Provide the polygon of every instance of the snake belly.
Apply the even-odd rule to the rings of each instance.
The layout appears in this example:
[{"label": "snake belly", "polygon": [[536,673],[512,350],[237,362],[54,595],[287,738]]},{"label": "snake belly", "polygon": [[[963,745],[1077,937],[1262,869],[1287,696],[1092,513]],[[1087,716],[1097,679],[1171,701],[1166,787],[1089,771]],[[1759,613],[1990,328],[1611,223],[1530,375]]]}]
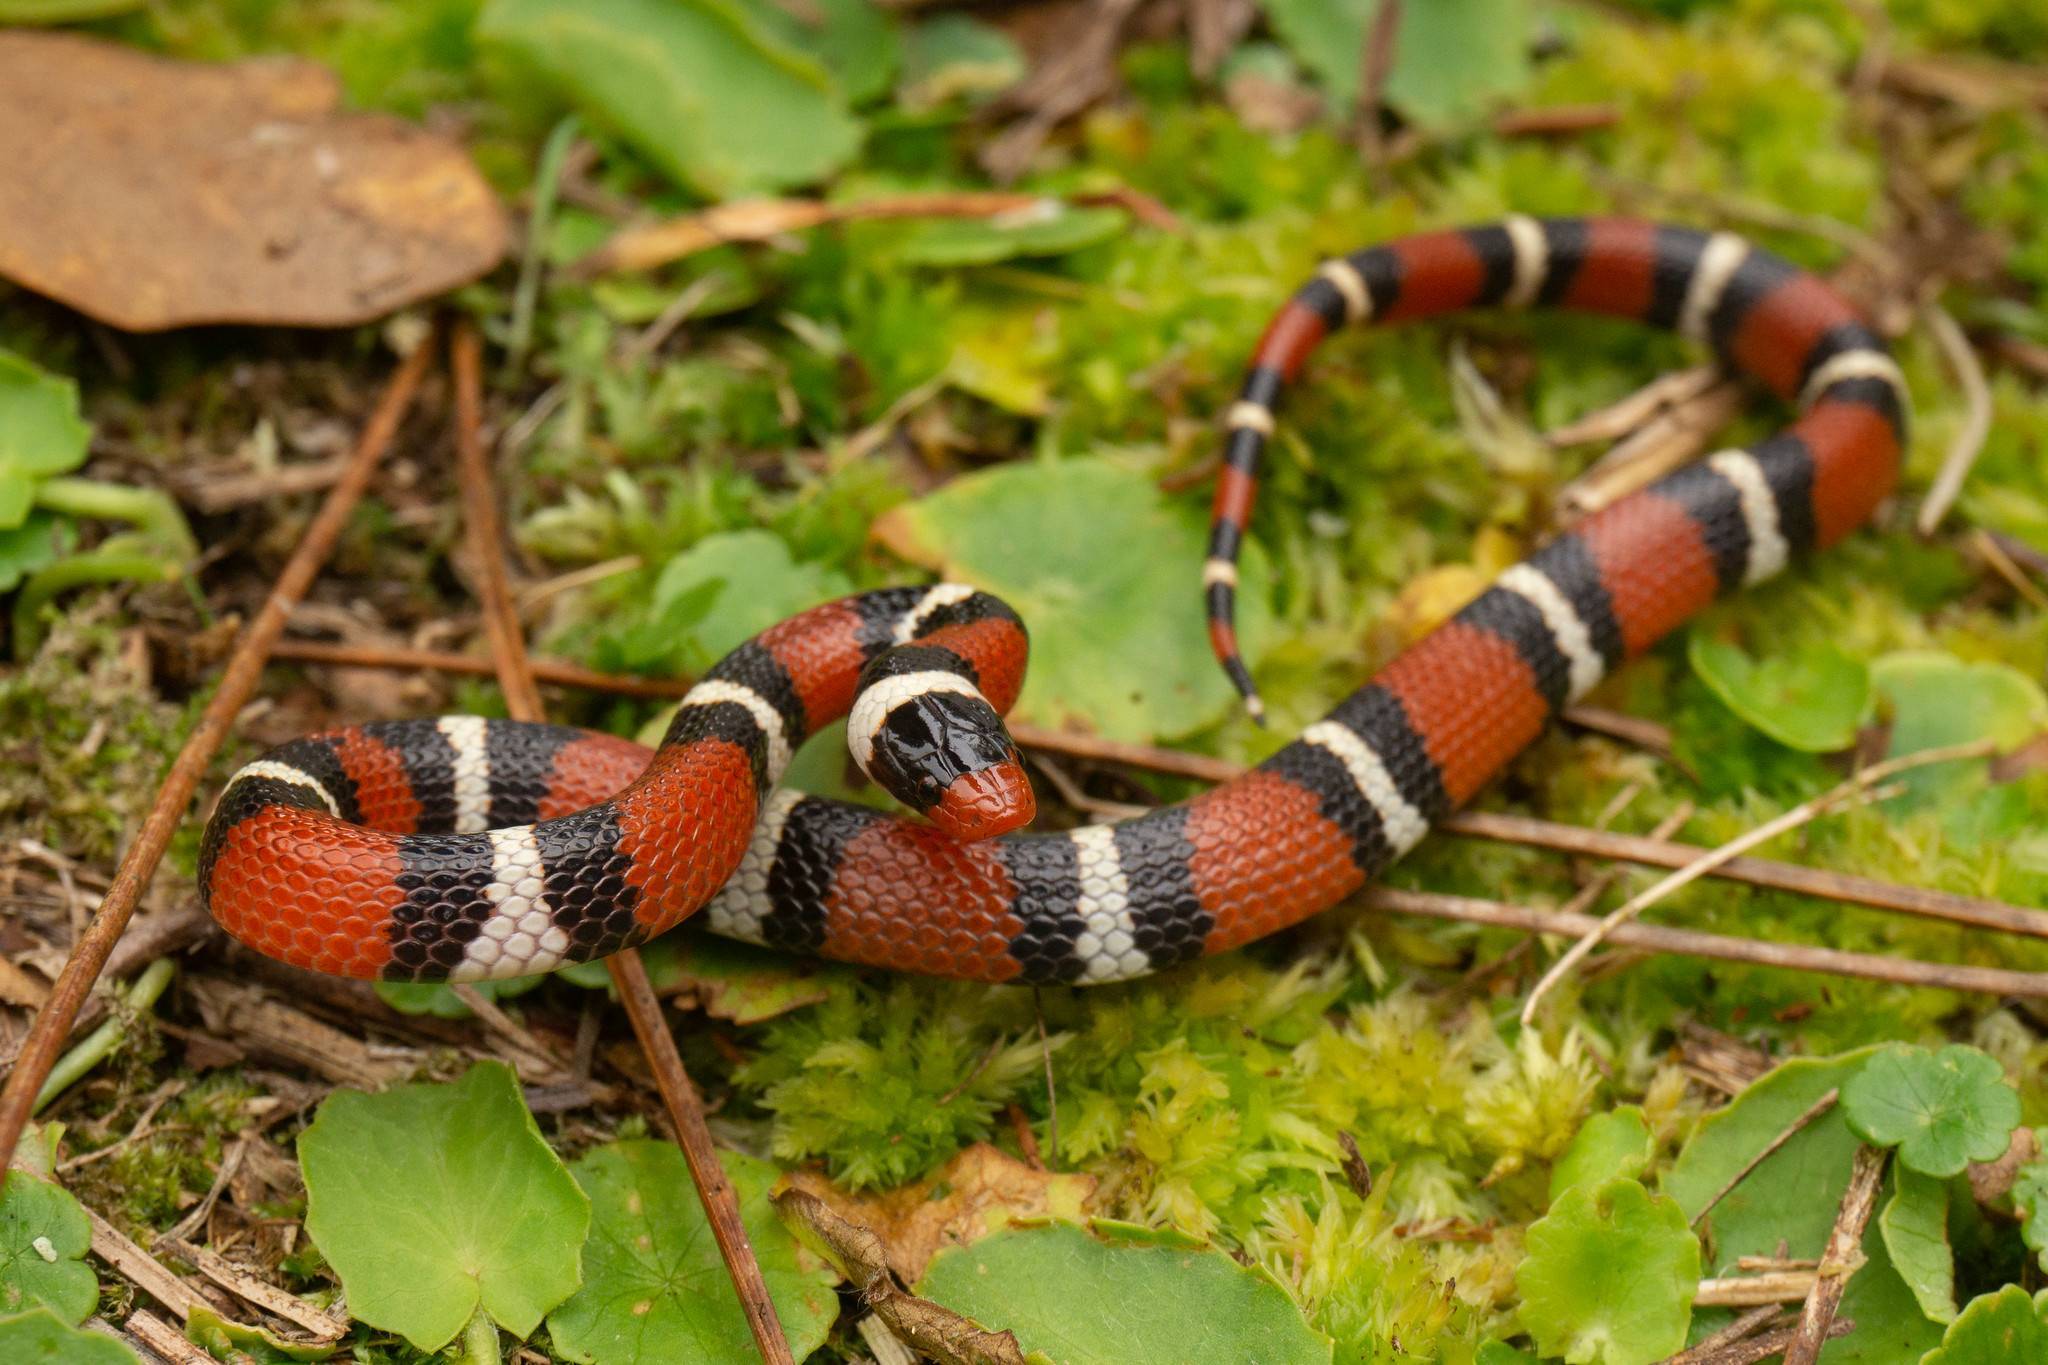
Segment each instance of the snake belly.
[{"label": "snake belly", "polygon": [[991,705],[1006,710],[1021,681],[1023,632],[1006,608],[958,584],[864,594],[793,617],[727,658],[690,693],[659,750],[561,728],[459,718],[360,728],[298,742],[247,767],[227,787],[202,847],[202,893],[228,930],[263,951],[325,971],[421,980],[515,975],[617,951],[703,908],[714,931],[771,947],[897,970],[984,981],[1089,984],[1127,979],[1269,935],[1335,904],[1381,871],[1500,771],[1561,709],[1724,593],[1768,577],[1862,524],[1896,485],[1907,423],[1904,380],[1881,339],[1823,282],[1736,236],[1625,219],[1509,217],[1496,224],[1412,236],[1329,261],[1271,320],[1231,408],[1203,578],[1211,645],[1252,708],[1259,706],[1233,627],[1238,557],[1279,398],[1322,338],[1347,325],[1429,318],[1469,308],[1546,306],[1623,317],[1678,331],[1800,410],[1794,425],[1749,447],[1715,452],[1600,510],[1554,538],[1257,768],[1192,800],[1113,825],[960,842],[922,822],[773,787],[800,737],[853,705],[859,672],[883,650],[950,630]]}]

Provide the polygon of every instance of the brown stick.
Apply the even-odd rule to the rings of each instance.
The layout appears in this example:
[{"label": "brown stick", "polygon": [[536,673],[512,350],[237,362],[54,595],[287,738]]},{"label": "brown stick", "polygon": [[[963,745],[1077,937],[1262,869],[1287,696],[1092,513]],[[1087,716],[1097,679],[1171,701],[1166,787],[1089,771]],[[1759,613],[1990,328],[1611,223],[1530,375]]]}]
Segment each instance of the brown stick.
[{"label": "brown stick", "polygon": [[[701,1102],[686,1070],[638,953],[629,948],[606,959],[610,975],[652,1069],[716,1241],[760,1355],[768,1365],[795,1365],[739,1212],[736,1192],[725,1174],[712,1141]],[[456,391],[458,471],[469,543],[481,582],[479,591],[496,672],[509,714],[517,720],[540,721],[546,719],[507,578],[495,491],[481,430],[481,343],[473,328],[464,322],[456,327],[450,349]]]},{"label": "brown stick", "polygon": [[[1796,1328],[1784,1328],[1729,1342],[1702,1354],[1699,1348],[1671,1358],[1665,1365],[1756,1365],[1784,1352],[1794,1339]],[[1840,1320],[1832,1324],[1824,1336],[1829,1339],[1845,1335],[1855,1327],[1852,1320]]]},{"label": "brown stick", "polygon": [[303,596],[340,535],[412,401],[434,347],[424,343],[398,367],[363,430],[343,476],[329,492],[254,619],[243,632],[206,707],[165,776],[152,807],[122,859],[96,913],[78,939],[46,1005],[35,1018],[16,1065],[0,1093],[0,1167],[11,1161],[39,1090],[55,1062],[76,1017],[153,876],[211,760],[225,740],[236,716],[257,690],[266,659],[285,628],[290,611]]},{"label": "brown stick", "polygon": [[[1759,858],[1740,857],[1716,867],[1710,875],[1761,887],[2039,938],[2048,939],[2048,913],[1987,899]],[[1450,815],[1435,826],[1440,833],[1667,868],[1683,868],[1710,850],[1700,846],[1501,813],[1467,812]],[[1092,761],[1113,762],[1166,775],[1213,782],[1232,781],[1248,769],[1225,759],[1012,722],[1011,733],[1025,747]],[[410,669],[488,676],[492,665],[485,659],[453,652],[284,640],[273,651],[276,658],[341,666]],[[533,660],[534,672],[542,681],[614,694],[652,698],[678,698],[688,691],[689,681],[608,674],[553,660]]]},{"label": "brown stick", "polygon": [[1848,1281],[1862,1263],[1861,1243],[1889,1154],[1888,1150],[1864,1144],[1857,1149],[1848,1186],[1822,1256],[1818,1274],[1804,1304],[1801,1318],[1784,1352],[1784,1365],[1813,1365],[1827,1340]]},{"label": "brown stick", "polygon": [[[1932,988],[2048,999],[2048,974],[1891,958],[1842,950],[1740,938],[1635,922],[1618,926],[1609,936],[1609,942],[1663,952]],[[1359,893],[1360,902],[1373,909],[1514,928],[1536,933],[1584,935],[1600,922],[1596,918],[1479,899],[1382,887],[1369,887]]]}]

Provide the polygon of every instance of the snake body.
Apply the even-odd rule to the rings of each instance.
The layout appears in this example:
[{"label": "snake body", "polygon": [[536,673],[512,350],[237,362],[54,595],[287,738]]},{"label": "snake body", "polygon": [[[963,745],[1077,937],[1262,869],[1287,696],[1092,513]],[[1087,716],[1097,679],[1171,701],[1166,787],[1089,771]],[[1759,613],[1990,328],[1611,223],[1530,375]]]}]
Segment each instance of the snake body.
[{"label": "snake body", "polygon": [[[1002,833],[1030,817],[1029,788],[997,719],[1020,688],[1026,643],[1020,622],[996,600],[962,585],[880,590],[821,606],[776,626],[729,656],[687,695],[658,750],[563,727],[457,717],[353,727],[294,742],[243,768],[226,787],[202,841],[201,893],[226,929],[262,952],[323,971],[407,981],[525,975],[637,944],[702,908],[718,933],[878,967],[985,981],[1094,983],[1126,979],[1268,935],[1336,903],[1403,854],[1530,743],[1559,710],[1714,600],[1846,535],[1895,487],[1906,425],[1906,388],[1882,341],[1834,291],[1812,276],[1734,236],[1623,219],[1510,217],[1497,224],[1411,236],[1330,261],[1273,317],[1232,407],[1203,578],[1212,646],[1251,707],[1259,705],[1233,628],[1237,561],[1278,399],[1322,338],[1345,325],[1424,318],[1476,307],[1556,306],[1672,327],[1801,409],[1794,425],[1748,448],[1718,451],[1606,507],[1550,541],[1262,765],[1192,800],[1119,823],[1056,833]],[[918,821],[774,787],[802,738],[851,710],[850,739],[861,765],[932,818]]]}]

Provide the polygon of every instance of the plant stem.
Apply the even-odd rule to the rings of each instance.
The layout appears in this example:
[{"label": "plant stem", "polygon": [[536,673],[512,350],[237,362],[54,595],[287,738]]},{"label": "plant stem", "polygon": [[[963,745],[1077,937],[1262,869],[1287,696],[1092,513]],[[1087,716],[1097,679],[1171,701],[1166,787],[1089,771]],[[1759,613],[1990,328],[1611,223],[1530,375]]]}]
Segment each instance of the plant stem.
[{"label": "plant stem", "polygon": [[133,548],[103,548],[58,559],[34,573],[21,588],[14,604],[12,626],[15,659],[24,659],[34,652],[42,638],[41,612],[60,592],[91,583],[173,581],[183,575],[180,561]]},{"label": "plant stem", "polygon": [[502,1359],[498,1328],[485,1310],[480,1306],[465,1328],[462,1337],[462,1353],[458,1365],[501,1365]]},{"label": "plant stem", "polygon": [[[61,1057],[51,1070],[33,1105],[33,1111],[37,1113],[114,1052],[127,1035],[129,1015],[117,1012]],[[151,1009],[168,985],[176,970],[171,958],[160,958],[145,969],[128,990],[126,1004],[130,1013],[144,1013]]]},{"label": "plant stem", "polygon": [[177,502],[159,490],[145,489],[81,478],[48,478],[35,487],[34,505],[69,516],[117,520],[130,523],[183,560],[196,555],[197,543]]}]

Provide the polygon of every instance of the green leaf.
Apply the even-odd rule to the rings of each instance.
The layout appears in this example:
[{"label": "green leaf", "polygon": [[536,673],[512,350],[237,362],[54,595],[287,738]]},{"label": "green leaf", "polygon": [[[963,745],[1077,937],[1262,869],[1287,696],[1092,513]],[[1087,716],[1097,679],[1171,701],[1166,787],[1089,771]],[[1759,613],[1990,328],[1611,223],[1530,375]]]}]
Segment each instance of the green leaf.
[{"label": "green leaf", "polygon": [[[1791,1257],[1818,1257],[1830,1232],[1859,1140],[1848,1128],[1839,1102],[1808,1122],[1738,1181],[1734,1178],[1830,1090],[1842,1088],[1881,1049],[1869,1048],[1830,1058],[1803,1058],[1785,1062],[1751,1084],[1724,1108],[1706,1118],[1663,1179],[1662,1187],[1693,1220],[1719,1195],[1702,1227],[1713,1250],[1708,1275],[1731,1274],[1741,1256],[1775,1256],[1782,1242]],[[1889,1365],[1936,1344],[1939,1326],[1928,1321],[1890,1260],[1878,1228],[1869,1228],[1862,1247],[1867,1262],[1848,1283],[1840,1314],[1857,1322],[1858,1331],[1828,1344],[1821,1355],[1826,1365]]]},{"label": "green leaf", "polygon": [[40,510],[30,512],[20,525],[0,531],[0,592],[10,591],[26,577],[55,561],[60,553],[63,525],[57,517]]},{"label": "green leaf", "polygon": [[2037,1160],[2019,1168],[2011,1192],[2015,1208],[2022,1216],[2022,1236],[2026,1245],[2035,1252],[2043,1269],[2048,1271],[2048,1160]]},{"label": "green leaf", "polygon": [[1869,702],[1870,680],[1868,667],[1831,645],[1813,646],[1759,661],[1732,645],[1695,630],[1688,639],[1688,655],[1693,670],[1719,699],[1746,722],[1778,742],[1807,753],[1835,752],[1851,746]]},{"label": "green leaf", "polygon": [[264,1329],[229,1321],[205,1305],[194,1305],[186,1322],[185,1337],[219,1359],[238,1365],[293,1365],[330,1359],[342,1349],[342,1343],[320,1345],[288,1343]]},{"label": "green leaf", "polygon": [[1947,1324],[1958,1316],[1954,1300],[1954,1256],[1947,1233],[1948,1191],[1945,1181],[1919,1173],[1902,1164],[1893,1163],[1894,1193],[1879,1216],[1880,1230],[1894,1266],[1929,1319]]},{"label": "green leaf", "polygon": [[759,631],[795,613],[851,591],[851,581],[834,569],[793,559],[785,541],[766,530],[750,529],[707,536],[664,566],[652,589],[645,612],[637,614],[599,650],[600,666],[652,673],[699,673]]},{"label": "green leaf", "polygon": [[1676,1201],[1649,1193],[1639,1182],[1622,1176],[1597,1186],[1579,1186],[1567,1192],[1526,1233],[1526,1257],[1516,1271],[1516,1283],[1522,1295],[1521,1320],[1545,1355],[1560,1355],[1572,1365],[1648,1365],[1683,1348],[1700,1274],[1700,1247]]},{"label": "green leaf", "polygon": [[39,1309],[15,1316],[0,1318],[0,1360],[10,1365],[139,1365],[136,1355],[126,1346],[113,1338],[71,1327],[47,1310]]},{"label": "green leaf", "polygon": [[901,55],[901,43],[893,18],[868,0],[809,0],[801,7],[785,7],[768,0],[740,0],[750,20],[789,47],[814,57],[829,71],[844,97],[854,105],[867,104],[887,92],[895,76]]},{"label": "green leaf", "polygon": [[1640,1106],[1628,1105],[1588,1118],[1552,1170],[1548,1196],[1553,1204],[1569,1190],[1586,1185],[1596,1185],[1618,1176],[1639,1177],[1647,1167],[1652,1153],[1652,1137]]},{"label": "green leaf", "polygon": [[1475,1358],[1475,1365],[1541,1365],[1539,1358],[1498,1341],[1488,1341],[1480,1346]]},{"label": "green leaf", "polygon": [[1063,255],[1111,239],[1124,230],[1129,218],[1119,209],[1108,207],[1075,207],[1055,198],[1045,198],[1024,209],[990,217],[974,218],[938,218],[907,223],[897,234],[892,254],[908,264],[955,267],[991,264],[1017,258]]},{"label": "green leaf", "polygon": [[[377,981],[372,986],[378,998],[397,1012],[417,1016],[423,1015],[445,1019],[461,1019],[470,1017],[472,1012],[450,985],[439,983]],[[485,1000],[495,1002],[511,999],[529,992],[547,979],[547,973],[539,975],[469,983]]]},{"label": "green leaf", "polygon": [[827,998],[834,983],[851,980],[855,974],[843,966],[806,959],[686,928],[680,932],[667,934],[643,947],[642,954],[652,985],[664,996],[686,992],[706,1014],[744,1026],[762,1022]]},{"label": "green leaf", "polygon": [[[1182,736],[1222,719],[1236,699],[1208,647],[1199,602],[1198,575],[1205,544],[1205,517],[1192,503],[1169,501],[1145,475],[1093,458],[1011,463],[956,479],[928,497],[895,509],[876,523],[876,534],[904,557],[999,594],[1021,613],[1033,636],[1031,664],[1016,717],[1034,724],[1083,727],[1115,739],[1138,741]],[[1241,636],[1252,659],[1267,615],[1268,583],[1264,555],[1247,544],[1240,587]]]},{"label": "green leaf", "polygon": [[478,33],[542,75],[592,118],[607,125],[675,180],[715,199],[769,192],[818,181],[843,165],[858,147],[862,132],[822,67],[812,58],[776,43],[732,0],[492,0],[478,19]]},{"label": "green leaf", "polygon": [[48,373],[14,352],[0,350],[0,531],[20,527],[28,517],[35,486],[42,478],[76,469],[85,459],[92,428],[81,418],[76,382]]},{"label": "green leaf", "polygon": [[1897,1147],[1900,1161],[1920,1173],[1943,1178],[1960,1174],[1971,1161],[1990,1161],[2004,1154],[2020,1118],[2020,1102],[1995,1059],[1974,1048],[1954,1044],[1933,1052],[1915,1048],[1891,1048],[1872,1058],[1842,1089],[1841,1101],[1849,1127],[1872,1145]]},{"label": "green leaf", "polygon": [[376,1095],[341,1090],[326,1100],[297,1143],[308,1194],[307,1231],[340,1278],[353,1316],[372,1326],[403,1335],[422,1351],[437,1351],[460,1333],[479,1305],[500,1325],[523,1338],[579,1285],[578,1252],[590,1225],[589,1201],[538,1132],[509,1067],[479,1063],[454,1084],[402,1086]]},{"label": "green leaf", "polygon": [[92,1239],[89,1219],[75,1198],[59,1186],[18,1170],[8,1172],[0,1193],[0,1314],[11,1315],[43,1307],[70,1325],[80,1323],[93,1312],[99,1296],[95,1273],[82,1261]]},{"label": "green leaf", "polygon": [[2048,1360],[2048,1292],[2033,1298],[2020,1285],[2007,1285],[1996,1292],[1975,1297],[1948,1328],[1939,1347],[1920,1357],[1920,1365],[2017,1365],[2021,1362]]},{"label": "green leaf", "polygon": [[[1472,118],[1526,85],[1530,75],[1531,16],[1526,0],[1433,0],[1403,5],[1384,96],[1390,106],[1415,123],[1438,126]],[[1328,92],[1333,110],[1348,112],[1358,99],[1362,60],[1379,0],[1264,0],[1263,6],[1276,32]]]},{"label": "green leaf", "polygon": [[[1989,738],[2003,750],[2021,745],[2048,724],[2048,695],[2023,672],[2004,664],[1967,662],[1939,651],[1900,651],[1875,660],[1870,672],[1881,715],[1890,722],[1890,757]],[[1933,804],[1980,783],[1984,762],[1938,764],[1901,775],[1910,789],[1906,801]]]},{"label": "green leaf", "polygon": [[898,98],[910,109],[929,109],[957,100],[977,101],[990,98],[1020,81],[1028,66],[1015,41],[1001,30],[962,14],[937,14],[912,28],[905,37],[902,81]]},{"label": "green leaf", "polygon": [[[547,1318],[558,1353],[588,1365],[634,1365],[638,1362],[750,1359],[752,1337],[679,1148],[668,1142],[626,1141],[593,1150],[571,1168],[592,1204],[592,1233],[584,1249],[585,1285]],[[771,1164],[729,1152],[721,1158],[738,1195],[740,1212],[783,1329],[796,1359],[805,1359],[824,1342],[839,1311],[836,1272],[799,1246],[771,1207],[768,1196],[780,1173]]]},{"label": "green leaf", "polygon": [[1039,1353],[1059,1365],[1116,1361],[1120,1365],[1179,1365],[1192,1361],[1256,1361],[1268,1365],[1332,1361],[1333,1343],[1309,1327],[1284,1289],[1270,1277],[1213,1248],[1151,1242],[1123,1236],[1113,1225],[1095,1224],[1095,1233],[1065,1222],[1001,1231],[964,1247],[946,1248],[932,1259],[914,1292],[993,1330],[1011,1330],[1026,1353]]}]

